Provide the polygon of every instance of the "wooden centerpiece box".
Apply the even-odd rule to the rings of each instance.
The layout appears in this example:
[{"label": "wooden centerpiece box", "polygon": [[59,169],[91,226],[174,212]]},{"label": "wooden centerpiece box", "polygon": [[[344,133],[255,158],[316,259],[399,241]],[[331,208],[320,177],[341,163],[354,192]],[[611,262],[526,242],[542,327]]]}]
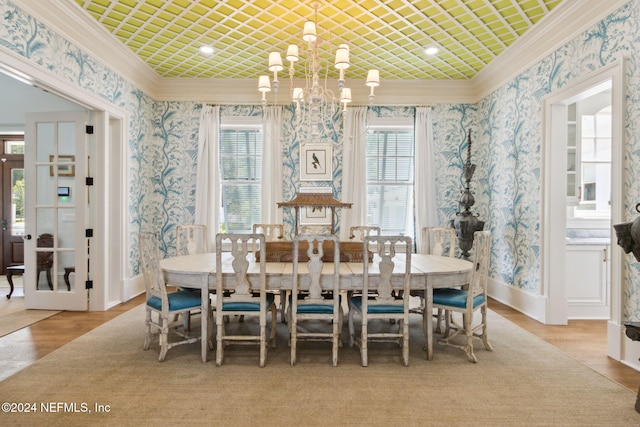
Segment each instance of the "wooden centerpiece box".
[{"label": "wooden centerpiece box", "polygon": [[[275,241],[265,243],[266,262],[293,262],[293,241]],[[340,262],[364,262],[363,255],[363,242],[340,242]],[[323,244],[323,262],[333,262],[334,251],[332,242],[326,241]],[[299,261],[306,262],[309,260],[307,253],[308,246],[306,241],[301,241],[299,247]],[[256,252],[256,260],[259,261],[263,251],[262,248]],[[373,253],[369,251],[369,261],[372,261]]]}]

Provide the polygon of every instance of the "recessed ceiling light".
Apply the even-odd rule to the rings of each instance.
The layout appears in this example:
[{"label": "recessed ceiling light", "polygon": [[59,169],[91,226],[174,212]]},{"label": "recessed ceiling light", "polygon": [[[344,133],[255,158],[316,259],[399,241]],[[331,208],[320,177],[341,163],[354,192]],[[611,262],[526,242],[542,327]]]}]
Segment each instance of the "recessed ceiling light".
[{"label": "recessed ceiling light", "polygon": [[426,48],[425,49],[425,54],[430,55],[435,55],[439,52],[439,48],[435,46],[430,46]]},{"label": "recessed ceiling light", "polygon": [[206,54],[208,55],[213,54],[214,50],[213,47],[209,46],[201,46],[199,49],[201,53]]}]

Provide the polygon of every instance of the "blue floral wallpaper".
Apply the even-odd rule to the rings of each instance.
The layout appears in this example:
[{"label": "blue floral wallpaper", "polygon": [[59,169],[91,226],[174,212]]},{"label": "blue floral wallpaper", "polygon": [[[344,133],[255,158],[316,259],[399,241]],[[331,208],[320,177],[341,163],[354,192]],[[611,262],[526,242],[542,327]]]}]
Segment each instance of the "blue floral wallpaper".
[{"label": "blue floral wallpaper", "polygon": [[[616,60],[620,55],[628,56],[627,78],[625,168],[624,174],[625,220],[631,220],[635,215],[633,208],[640,199],[640,183],[632,173],[640,167],[640,76],[638,58],[640,42],[640,0],[632,0],[623,7],[550,54],[474,105],[460,104],[438,104],[432,105],[438,201],[442,223],[453,217],[458,207],[457,201],[464,184],[461,171],[466,157],[466,134],[471,129],[472,141],[472,161],[477,167],[472,186],[476,199],[475,209],[493,233],[491,278],[535,294],[540,293],[540,224],[542,140],[542,97]],[[0,47],[27,58],[63,79],[110,101],[128,112],[129,198],[129,276],[138,275],[137,233],[141,228],[160,231],[162,238],[161,248],[166,257],[173,254],[175,224],[193,222],[198,124],[201,106],[191,102],[156,102],[112,70],[6,0],[0,0],[0,11],[3,21],[0,27]],[[298,146],[306,136],[295,122],[291,108],[286,108],[284,113],[283,146],[285,199],[291,197],[298,186]],[[640,265],[625,257],[625,318],[640,320]],[[340,197],[342,174],[341,120],[335,119],[330,139],[334,146],[334,195]],[[229,107],[222,108],[222,115],[261,115],[259,107]],[[405,117],[413,115],[413,109],[376,107],[374,114]],[[285,219],[290,231],[293,219],[289,214]]]}]

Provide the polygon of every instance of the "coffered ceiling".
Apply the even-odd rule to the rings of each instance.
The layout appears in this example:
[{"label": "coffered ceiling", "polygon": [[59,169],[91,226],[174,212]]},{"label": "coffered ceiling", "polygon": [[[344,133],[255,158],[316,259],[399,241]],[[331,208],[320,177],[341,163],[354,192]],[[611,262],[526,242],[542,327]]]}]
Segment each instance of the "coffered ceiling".
[{"label": "coffered ceiling", "polygon": [[[383,80],[467,80],[472,78],[560,4],[563,0],[332,0],[318,2],[317,17],[311,1],[225,0],[142,0],[65,0],[73,3],[97,21],[161,77],[255,78],[267,72],[268,52],[279,51],[284,57],[288,44],[298,44],[301,50],[306,46],[301,39],[304,21],[317,20],[318,34],[324,42],[321,46],[323,66],[334,72],[331,62],[337,45],[346,42],[350,48],[351,67],[346,71],[349,78],[364,79],[368,69],[377,68]],[[441,51],[435,56],[425,55],[424,48],[436,45]],[[201,45],[213,46],[214,54],[206,55],[198,52]]]}]

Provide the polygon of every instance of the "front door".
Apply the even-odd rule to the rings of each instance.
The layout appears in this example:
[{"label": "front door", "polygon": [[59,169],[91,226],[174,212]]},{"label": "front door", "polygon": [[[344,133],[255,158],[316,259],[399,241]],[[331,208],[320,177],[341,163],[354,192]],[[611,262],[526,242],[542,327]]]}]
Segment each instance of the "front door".
[{"label": "front door", "polygon": [[25,142],[26,203],[26,227],[24,239],[25,263],[24,282],[25,304],[27,308],[36,309],[71,310],[86,310],[88,306],[86,285],[89,269],[89,239],[86,233],[88,218],[89,188],[86,183],[87,173],[87,156],[89,139],[86,133],[87,118],[85,112],[55,112],[51,113],[31,113],[26,115]]},{"label": "front door", "polygon": [[23,246],[24,224],[24,181],[23,154],[6,154],[1,156],[0,161],[0,167],[1,187],[0,191],[2,203],[2,232],[1,236],[2,248],[2,265],[1,274],[6,274],[6,267],[13,265],[19,265],[24,264]]}]

